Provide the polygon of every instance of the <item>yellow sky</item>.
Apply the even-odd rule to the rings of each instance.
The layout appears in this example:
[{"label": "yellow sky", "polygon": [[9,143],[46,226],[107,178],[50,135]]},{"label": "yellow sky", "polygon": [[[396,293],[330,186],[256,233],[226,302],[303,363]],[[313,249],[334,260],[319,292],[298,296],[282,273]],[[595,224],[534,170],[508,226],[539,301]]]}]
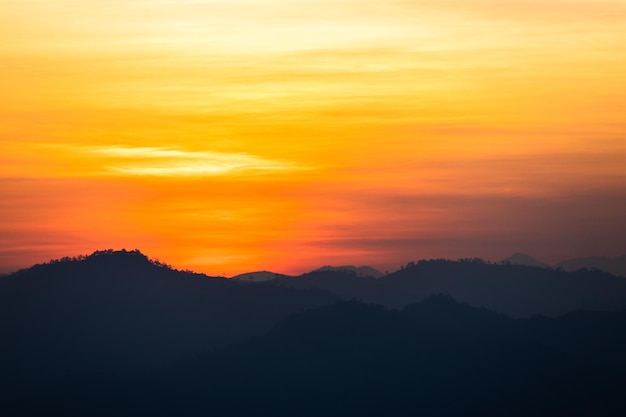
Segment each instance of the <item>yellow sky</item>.
[{"label": "yellow sky", "polygon": [[497,260],[519,249],[550,261],[581,255],[616,255],[626,253],[626,19],[626,1],[512,0],[336,1],[238,0],[220,1],[114,0],[50,1],[0,0],[0,270],[5,271],[53,258],[107,248],[136,248],[172,264],[221,275],[262,268],[294,273],[326,263],[367,263],[389,270],[416,258],[476,256]]}]

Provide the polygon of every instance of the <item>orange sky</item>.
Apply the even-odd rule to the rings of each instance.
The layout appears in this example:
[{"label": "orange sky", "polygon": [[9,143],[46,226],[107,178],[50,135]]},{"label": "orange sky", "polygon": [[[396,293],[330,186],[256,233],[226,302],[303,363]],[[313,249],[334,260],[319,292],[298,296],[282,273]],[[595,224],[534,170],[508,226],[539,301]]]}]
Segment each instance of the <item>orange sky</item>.
[{"label": "orange sky", "polygon": [[626,253],[626,2],[621,0],[426,0],[422,1],[316,0],[57,0],[0,0],[0,273],[47,260],[107,248],[137,248],[176,267],[229,275],[262,268],[292,274],[326,264],[367,264],[389,271],[418,258],[478,256],[495,261],[521,250],[548,262],[584,255],[616,256]]}]

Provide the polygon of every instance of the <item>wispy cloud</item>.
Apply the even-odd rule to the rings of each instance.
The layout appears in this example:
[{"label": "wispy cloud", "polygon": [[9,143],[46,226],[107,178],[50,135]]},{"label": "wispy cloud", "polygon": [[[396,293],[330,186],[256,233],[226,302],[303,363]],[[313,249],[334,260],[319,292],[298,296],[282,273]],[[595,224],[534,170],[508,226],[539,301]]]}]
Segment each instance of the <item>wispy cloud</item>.
[{"label": "wispy cloud", "polygon": [[110,172],[125,175],[150,176],[209,176],[231,174],[246,171],[285,171],[303,168],[292,162],[265,158],[251,154],[208,151],[189,151],[180,149],[159,147],[91,147],[83,150],[92,155],[97,155],[106,159],[106,169]]}]

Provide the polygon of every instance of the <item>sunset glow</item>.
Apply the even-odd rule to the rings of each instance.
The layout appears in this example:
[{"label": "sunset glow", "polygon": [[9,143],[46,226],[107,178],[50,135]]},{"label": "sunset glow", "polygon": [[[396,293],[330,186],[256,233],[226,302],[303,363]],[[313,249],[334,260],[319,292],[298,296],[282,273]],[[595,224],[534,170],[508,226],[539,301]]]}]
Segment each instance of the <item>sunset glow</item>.
[{"label": "sunset glow", "polygon": [[497,261],[519,250],[549,262],[587,255],[619,256],[626,252],[626,2],[622,0],[419,0],[415,1],[323,0],[32,0],[0,0],[0,273],[55,258],[109,248],[137,248],[172,265],[217,275],[266,269],[295,274],[325,264],[366,264],[390,271],[411,260],[435,257],[480,257]]}]

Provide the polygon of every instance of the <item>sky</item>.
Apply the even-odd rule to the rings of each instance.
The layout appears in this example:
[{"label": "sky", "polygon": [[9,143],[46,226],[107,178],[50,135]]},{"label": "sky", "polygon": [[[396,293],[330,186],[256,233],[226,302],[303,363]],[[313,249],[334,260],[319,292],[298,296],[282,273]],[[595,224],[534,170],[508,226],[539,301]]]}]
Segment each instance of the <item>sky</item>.
[{"label": "sky", "polygon": [[56,258],[87,254],[99,249],[136,249],[179,268],[226,276],[258,270],[297,274],[323,265],[367,264],[390,272],[416,259],[476,257],[497,261],[521,251],[549,263],[589,255],[616,256],[626,254],[626,1],[622,0],[77,0],[0,0],[0,273]]}]

